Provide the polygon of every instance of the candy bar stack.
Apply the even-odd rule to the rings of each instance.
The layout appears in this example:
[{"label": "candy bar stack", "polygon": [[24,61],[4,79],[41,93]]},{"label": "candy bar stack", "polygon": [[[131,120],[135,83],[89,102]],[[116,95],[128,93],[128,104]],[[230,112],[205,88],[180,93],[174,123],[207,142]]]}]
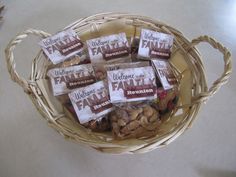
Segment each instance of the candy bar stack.
[{"label": "candy bar stack", "polygon": [[53,63],[47,73],[50,83],[53,95],[58,98],[67,109],[81,125],[93,131],[103,132],[112,131],[114,138],[118,139],[137,138],[155,135],[158,131],[162,121],[162,116],[172,111],[177,103],[177,80],[175,75],[169,62],[174,39],[173,35],[158,32],[147,29],[141,29],[140,35],[134,39],[128,40],[125,33],[113,34],[83,41],[80,38],[73,29],[67,29],[47,38],[43,39],[39,43],[46,57]]}]

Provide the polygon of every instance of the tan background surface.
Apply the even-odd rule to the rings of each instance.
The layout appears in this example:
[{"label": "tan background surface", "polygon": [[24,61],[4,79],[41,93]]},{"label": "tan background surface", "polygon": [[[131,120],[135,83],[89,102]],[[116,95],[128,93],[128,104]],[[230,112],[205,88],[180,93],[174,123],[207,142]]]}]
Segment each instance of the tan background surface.
[{"label": "tan background surface", "polygon": [[[157,0],[153,2],[145,0],[124,0],[116,1],[102,0],[98,1],[86,0],[72,0],[68,1],[60,0],[21,0],[2,0],[6,7],[4,14],[4,21],[0,26],[0,104],[0,177],[73,177],[78,176],[119,177],[123,176],[132,177],[152,177],[156,176],[179,177],[231,177],[236,176],[236,118],[235,114],[236,102],[236,81],[234,72],[229,83],[225,86],[210,100],[204,105],[193,127],[166,148],[159,149],[146,154],[134,155],[112,155],[102,154],[81,145],[66,141],[52,129],[48,127],[21,88],[10,81],[6,68],[3,51],[9,40],[19,32],[31,27],[53,33],[79,18],[102,12],[115,11],[131,12],[148,16],[161,20],[180,30],[190,39],[203,34],[209,35],[220,41],[231,50],[234,58],[236,54],[236,1],[232,0],[198,0],[194,1],[182,0],[178,1],[172,0]],[[35,56],[38,47],[35,38],[29,38],[16,49],[17,70],[25,76],[29,75],[31,59]],[[222,70],[223,63],[221,56],[207,45],[200,45],[199,48],[204,57],[209,83],[218,77]]]}]

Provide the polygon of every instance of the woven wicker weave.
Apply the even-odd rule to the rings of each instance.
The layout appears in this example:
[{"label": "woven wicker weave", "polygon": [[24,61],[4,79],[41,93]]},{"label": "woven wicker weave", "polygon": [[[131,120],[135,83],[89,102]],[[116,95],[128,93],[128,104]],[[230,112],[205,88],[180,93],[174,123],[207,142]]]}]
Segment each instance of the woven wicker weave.
[{"label": "woven wicker weave", "polygon": [[[180,90],[180,98],[177,106],[177,110],[173,111],[166,120],[162,124],[156,136],[149,138],[118,140],[113,139],[111,133],[95,133],[81,126],[70,118],[70,115],[64,111],[62,106],[58,100],[54,97],[48,87],[48,81],[46,78],[46,73],[47,69],[51,64],[44,56],[41,49],[32,62],[31,74],[29,79],[22,78],[17,72],[13,51],[17,44],[21,43],[23,39],[32,34],[42,38],[50,36],[50,34],[39,30],[29,29],[18,35],[10,42],[5,51],[8,70],[13,81],[17,82],[21,86],[31,99],[38,110],[47,121],[48,125],[56,130],[67,139],[73,140],[90,146],[102,152],[113,153],[143,153],[168,144],[174,140],[190,127],[192,123],[195,119],[201,104],[213,96],[220,87],[227,82],[232,70],[231,55],[227,49],[213,39],[207,36],[202,36],[195,39],[190,42],[181,32],[163,23],[147,17],[126,14],[114,13],[108,13],[104,14],[100,14],[81,19],[66,27],[67,28],[73,28],[80,36],[83,41],[99,36],[104,35],[121,32],[125,32],[129,38],[140,34],[140,28],[146,28],[171,34],[175,36],[172,59],[170,61],[175,70],[179,75],[180,82],[179,86]],[[223,54],[224,64],[224,70],[221,76],[213,84],[209,89],[205,78],[204,68],[202,62],[201,56],[195,46],[201,42],[206,42]]]}]

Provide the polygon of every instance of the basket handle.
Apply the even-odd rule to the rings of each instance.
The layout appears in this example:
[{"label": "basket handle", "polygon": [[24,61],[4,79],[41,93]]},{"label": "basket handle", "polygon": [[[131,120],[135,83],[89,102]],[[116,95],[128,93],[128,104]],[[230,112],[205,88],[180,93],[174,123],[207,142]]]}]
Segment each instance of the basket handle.
[{"label": "basket handle", "polygon": [[38,36],[42,38],[46,38],[46,37],[50,36],[50,34],[40,30],[30,29],[28,29],[21,33],[20,33],[14,38],[10,41],[5,50],[5,56],[7,64],[8,71],[10,75],[12,80],[17,83],[23,88],[26,93],[30,93],[29,82],[29,81],[19,75],[16,70],[16,63],[14,57],[13,51],[18,44],[22,42],[23,39],[32,34]]},{"label": "basket handle", "polygon": [[206,42],[223,54],[224,64],[224,70],[222,74],[217,80],[213,82],[212,86],[205,92],[203,92],[198,95],[193,99],[193,103],[197,103],[204,102],[206,101],[218,91],[222,85],[224,85],[228,80],[231,74],[232,70],[232,61],[231,54],[226,47],[225,47],[214,39],[208,36],[201,36],[197,38],[192,40],[191,45],[191,47],[193,47],[201,42]]}]

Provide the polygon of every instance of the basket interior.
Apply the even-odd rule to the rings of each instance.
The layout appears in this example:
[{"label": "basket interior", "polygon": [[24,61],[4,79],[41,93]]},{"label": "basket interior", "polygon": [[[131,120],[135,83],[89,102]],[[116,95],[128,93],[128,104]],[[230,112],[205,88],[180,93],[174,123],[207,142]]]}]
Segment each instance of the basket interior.
[{"label": "basket interior", "polygon": [[30,95],[34,103],[39,111],[48,122],[48,124],[62,134],[66,138],[89,145],[94,148],[103,152],[120,153],[128,152],[132,153],[137,152],[146,152],[169,143],[179,136],[181,134],[190,126],[196,115],[200,107],[200,103],[192,105],[192,99],[201,92],[206,90],[206,84],[203,66],[201,60],[200,55],[195,48],[190,48],[190,42],[184,37],[182,33],[171,27],[155,20],[145,17],[116,14],[111,14],[107,15],[99,15],[81,19],[65,28],[73,28],[78,34],[83,41],[97,37],[121,32],[125,32],[129,39],[140,35],[140,28],[146,28],[171,34],[175,36],[174,45],[171,59],[170,61],[179,79],[179,100],[176,109],[166,116],[156,136],[145,138],[121,140],[114,140],[111,133],[98,133],[92,132],[79,124],[75,121],[70,113],[64,109],[61,103],[52,94],[49,81],[46,76],[47,68],[52,67],[41,51],[38,54],[35,58],[32,66],[33,70],[32,69],[31,79],[37,81],[37,86],[32,87],[34,93]]}]

